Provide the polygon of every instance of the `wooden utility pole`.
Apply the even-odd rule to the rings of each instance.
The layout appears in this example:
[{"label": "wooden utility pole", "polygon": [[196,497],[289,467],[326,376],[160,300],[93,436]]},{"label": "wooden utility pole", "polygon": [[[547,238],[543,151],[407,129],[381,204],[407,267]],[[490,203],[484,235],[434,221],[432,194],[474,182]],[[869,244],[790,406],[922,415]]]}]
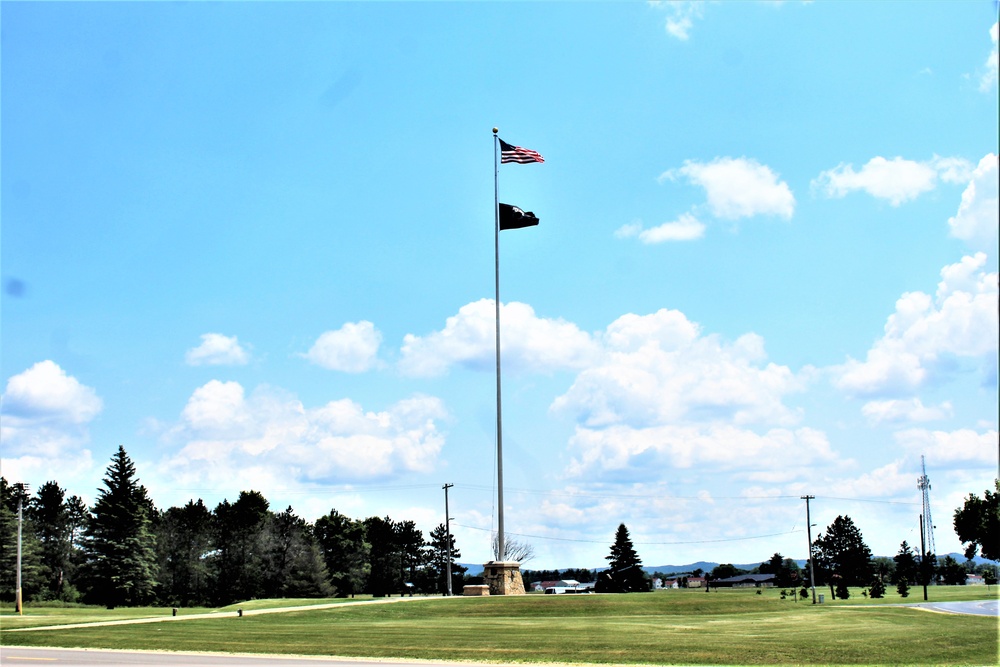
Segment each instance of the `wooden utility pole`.
[{"label": "wooden utility pole", "polygon": [[453,589],[451,567],[452,553],[451,546],[450,523],[450,518],[448,498],[448,489],[455,485],[446,483],[443,487],[445,493],[446,533],[446,589],[448,597],[453,595]]},{"label": "wooden utility pole", "polygon": [[800,498],[806,500],[807,518],[808,557],[810,573],[810,584],[812,595],[812,603],[817,604],[814,573],[814,562],[812,546],[811,531],[811,521],[809,500],[816,498],[810,495],[805,495]]},{"label": "wooden utility pole", "polygon": [[22,578],[21,574],[22,566],[22,519],[23,491],[18,500],[18,524],[17,539],[16,562],[16,575],[15,610],[19,615],[23,615]]}]

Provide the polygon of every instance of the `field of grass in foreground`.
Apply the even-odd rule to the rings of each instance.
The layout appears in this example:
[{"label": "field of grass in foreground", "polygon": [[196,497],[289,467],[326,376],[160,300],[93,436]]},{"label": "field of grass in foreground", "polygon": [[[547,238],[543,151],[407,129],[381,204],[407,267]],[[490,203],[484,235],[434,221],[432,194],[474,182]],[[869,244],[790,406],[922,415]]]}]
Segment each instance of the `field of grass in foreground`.
[{"label": "field of grass in foreground", "polygon": [[[464,598],[441,600],[410,600],[397,604],[303,611],[263,616],[247,616],[165,623],[2,634],[3,644],[197,651],[242,652],[520,662],[560,662],[741,665],[754,664],[996,665],[998,619],[930,613],[910,608],[866,604],[857,608],[843,604],[817,606],[780,600],[774,591],[758,596],[752,591],[724,591],[708,594],[696,591],[673,591],[654,594]],[[933,599],[945,598],[940,587]]]}]

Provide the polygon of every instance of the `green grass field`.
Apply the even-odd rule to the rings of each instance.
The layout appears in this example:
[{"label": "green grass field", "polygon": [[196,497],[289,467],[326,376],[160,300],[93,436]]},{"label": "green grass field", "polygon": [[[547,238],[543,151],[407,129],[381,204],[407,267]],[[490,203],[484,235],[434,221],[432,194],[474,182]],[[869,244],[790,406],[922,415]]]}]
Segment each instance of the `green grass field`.
[{"label": "green grass field", "polygon": [[[170,610],[115,610],[71,609],[35,619],[55,609],[27,609],[23,618],[1,615],[3,644],[14,645],[86,647],[440,659],[507,662],[575,662],[579,663],[741,665],[759,664],[942,665],[992,665],[998,662],[998,619],[934,613],[890,605],[923,600],[919,590],[904,601],[895,595],[880,601],[865,600],[859,594],[846,601],[826,602],[823,606],[780,599],[777,591],[722,591],[709,593],[680,590],[647,594],[418,599],[395,604],[320,609],[237,618],[231,608],[218,619],[11,633],[12,627],[64,623],[73,623],[99,616],[120,618],[170,614]],[[996,597],[998,591],[977,587],[934,587],[929,598],[934,601]],[[307,601],[288,600],[263,603],[296,606]]]}]

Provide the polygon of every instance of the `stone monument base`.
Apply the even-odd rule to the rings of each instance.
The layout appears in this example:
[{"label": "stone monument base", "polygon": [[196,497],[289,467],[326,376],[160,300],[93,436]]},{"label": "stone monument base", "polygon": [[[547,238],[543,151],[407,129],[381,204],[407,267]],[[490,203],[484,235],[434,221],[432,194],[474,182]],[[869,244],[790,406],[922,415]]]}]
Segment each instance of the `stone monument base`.
[{"label": "stone monument base", "polygon": [[484,564],[483,582],[489,587],[490,595],[525,595],[525,590],[520,571],[520,563],[515,561],[491,561]]},{"label": "stone monument base", "polygon": [[463,588],[463,596],[490,596],[489,586],[485,585],[465,585]]}]

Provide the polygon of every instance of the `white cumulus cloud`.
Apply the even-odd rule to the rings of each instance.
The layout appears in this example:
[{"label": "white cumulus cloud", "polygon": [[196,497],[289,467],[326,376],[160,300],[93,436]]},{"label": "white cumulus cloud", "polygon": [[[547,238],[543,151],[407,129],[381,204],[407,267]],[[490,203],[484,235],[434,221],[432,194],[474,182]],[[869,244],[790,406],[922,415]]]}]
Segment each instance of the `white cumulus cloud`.
[{"label": "white cumulus cloud", "polygon": [[958,212],[948,220],[951,236],[964,240],[976,248],[996,248],[1000,220],[1000,195],[998,195],[998,180],[1000,176],[998,172],[998,156],[991,153],[981,159],[971,176],[970,182],[963,193]]},{"label": "white cumulus cloud", "polygon": [[972,171],[972,165],[960,158],[935,158],[922,162],[896,157],[889,159],[877,156],[870,160],[857,172],[851,164],[842,164],[833,169],[822,172],[812,183],[812,187],[822,191],[829,197],[843,197],[854,191],[863,191],[874,197],[888,200],[892,206],[898,206],[934,189],[940,181],[955,183],[967,181]]},{"label": "white cumulus cloud", "polygon": [[88,425],[102,410],[104,404],[94,389],[81,383],[51,360],[45,360],[8,379],[5,390],[1,399],[0,440],[3,444],[3,466],[5,478],[29,480],[41,477],[48,479],[58,472],[66,480],[72,479],[92,467],[91,452],[84,447],[90,440]]},{"label": "white cumulus cloud", "polygon": [[313,363],[326,369],[352,373],[361,373],[371,369],[378,364],[378,351],[382,341],[382,335],[370,321],[361,321],[356,323],[345,323],[340,329],[323,332],[305,356]]},{"label": "white cumulus cloud", "polygon": [[185,357],[186,363],[191,366],[212,365],[246,365],[249,360],[249,353],[241,345],[236,336],[229,337],[218,333],[207,333],[200,336],[202,341],[200,345],[187,351]]},{"label": "white cumulus cloud", "polygon": [[69,375],[57,364],[50,360],[45,360],[20,373],[9,378],[2,399],[5,417],[35,422],[82,424],[91,421],[102,409],[102,402],[93,389],[82,384],[75,378]]},{"label": "white cumulus cloud", "polygon": [[739,424],[765,423],[790,424],[798,420],[798,414],[783,404],[781,397],[802,387],[801,381],[786,367],[767,362],[762,338],[749,332],[730,344],[714,335],[702,336],[698,327],[678,311],[661,310],[649,315],[625,315],[611,324],[600,338],[604,351],[600,362],[592,364],[578,374],[569,390],[552,403],[553,411],[572,415],[577,422],[589,428],[601,428],[621,424],[644,427],[683,422],[705,422],[721,420]]},{"label": "white cumulus cloud", "polygon": [[[461,307],[457,315],[448,318],[443,329],[424,336],[407,334],[404,339],[400,369],[405,374],[413,376],[431,376],[443,374],[453,365],[479,370],[495,369],[495,301],[483,299]],[[563,320],[538,317],[529,305],[517,302],[501,304],[501,342],[505,368],[546,372],[584,367],[598,350],[589,334],[580,330],[576,325]]]},{"label": "white cumulus cloud", "polygon": [[986,373],[995,372],[998,332],[997,302],[998,298],[997,274],[983,271],[987,255],[978,252],[942,269],[936,297],[920,292],[905,293],[896,303],[896,310],[887,320],[883,335],[868,352],[865,361],[850,359],[843,365],[835,369],[835,385],[855,395],[909,392],[926,384],[939,371],[943,373],[953,360],[969,359],[977,363]]},{"label": "white cumulus cloud", "polygon": [[687,160],[682,167],[664,172],[659,180],[676,180],[681,176],[706,190],[709,209],[714,216],[722,219],[733,220],[760,215],[772,215],[790,219],[794,213],[795,199],[787,183],[780,180],[778,175],[767,166],[749,158],[720,157],[706,163]]},{"label": "white cumulus cloud", "polygon": [[161,463],[160,470],[166,478],[176,479],[178,487],[204,485],[214,488],[229,488],[235,478],[246,484],[253,480],[256,488],[287,489],[290,484],[320,482],[351,482],[388,478],[410,471],[427,472],[433,469],[445,440],[437,423],[448,416],[439,398],[418,395],[400,401],[381,411],[368,411],[351,399],[335,400],[310,409],[291,393],[262,385],[248,395],[239,383],[213,380],[195,390],[181,413],[180,422],[164,436],[169,445],[179,445],[179,450]]}]

